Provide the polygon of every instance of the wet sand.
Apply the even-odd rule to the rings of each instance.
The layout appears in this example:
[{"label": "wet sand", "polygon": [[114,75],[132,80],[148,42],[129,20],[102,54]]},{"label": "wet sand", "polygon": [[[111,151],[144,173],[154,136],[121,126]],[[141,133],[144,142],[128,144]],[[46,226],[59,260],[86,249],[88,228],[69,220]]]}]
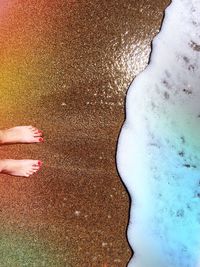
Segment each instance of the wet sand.
[{"label": "wet sand", "polygon": [[162,19],[163,11],[170,1],[133,1],[129,0],[119,1],[51,1],[51,5],[45,0],[35,6],[31,3],[21,0],[13,4],[0,21],[0,48],[1,60],[0,71],[1,75],[0,108],[1,128],[19,125],[33,125],[43,130],[45,134],[45,144],[16,145],[0,146],[1,158],[24,158],[41,159],[44,163],[42,170],[37,174],[29,178],[10,177],[4,174],[0,176],[0,235],[4,238],[0,242],[0,254],[5,255],[0,261],[0,266],[23,266],[44,266],[101,267],[105,263],[110,267],[125,267],[131,254],[126,238],[126,229],[128,221],[129,197],[116,171],[115,157],[117,140],[124,117],[124,102],[127,89],[133,79],[147,65],[152,39],[158,32]]}]

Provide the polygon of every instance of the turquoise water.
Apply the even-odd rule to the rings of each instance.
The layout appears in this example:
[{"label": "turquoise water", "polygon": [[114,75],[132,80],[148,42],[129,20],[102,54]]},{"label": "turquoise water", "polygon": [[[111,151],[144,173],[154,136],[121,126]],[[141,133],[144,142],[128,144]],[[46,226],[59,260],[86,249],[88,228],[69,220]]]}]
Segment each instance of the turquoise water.
[{"label": "turquoise water", "polygon": [[128,231],[128,239],[135,253],[128,267],[200,267],[200,157],[200,71],[200,1],[174,0],[165,12],[165,16],[160,32],[153,41],[153,48],[148,67],[135,79],[128,92],[126,104],[126,120],[121,131],[117,153],[117,165],[122,179],[127,187],[132,199],[132,203]]}]

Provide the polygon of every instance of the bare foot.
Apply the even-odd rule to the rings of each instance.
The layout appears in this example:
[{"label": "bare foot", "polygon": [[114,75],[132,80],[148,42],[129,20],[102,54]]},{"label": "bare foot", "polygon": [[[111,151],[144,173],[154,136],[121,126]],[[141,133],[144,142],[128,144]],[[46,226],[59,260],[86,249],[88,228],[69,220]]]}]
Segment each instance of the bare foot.
[{"label": "bare foot", "polygon": [[1,130],[0,131],[0,144],[13,143],[31,143],[44,142],[44,139],[40,136],[42,136],[42,131],[41,131],[36,128],[32,126],[17,126],[9,129]]},{"label": "bare foot", "polygon": [[5,160],[0,160],[0,173],[4,173],[15,176],[19,176],[28,177],[38,171],[42,164],[42,162],[37,160],[19,160],[7,159],[3,159]]}]

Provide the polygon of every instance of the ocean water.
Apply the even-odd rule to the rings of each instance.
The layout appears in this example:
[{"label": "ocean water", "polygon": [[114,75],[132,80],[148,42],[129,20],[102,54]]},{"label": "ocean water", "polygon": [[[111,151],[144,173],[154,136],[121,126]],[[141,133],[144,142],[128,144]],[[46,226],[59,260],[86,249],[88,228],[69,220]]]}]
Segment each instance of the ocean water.
[{"label": "ocean water", "polygon": [[117,151],[117,165],[120,175],[126,186],[132,198],[128,231],[128,239],[134,254],[127,267],[200,267],[200,261],[200,123],[200,0],[173,0],[166,10],[160,32],[154,39],[148,67],[136,77],[128,91],[126,102],[126,118],[120,134]]}]

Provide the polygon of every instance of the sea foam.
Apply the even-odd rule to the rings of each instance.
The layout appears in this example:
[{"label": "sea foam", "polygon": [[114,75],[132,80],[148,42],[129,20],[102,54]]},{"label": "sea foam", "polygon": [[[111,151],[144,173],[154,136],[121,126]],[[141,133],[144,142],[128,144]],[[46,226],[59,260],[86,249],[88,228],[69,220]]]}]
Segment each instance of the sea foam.
[{"label": "sea foam", "polygon": [[121,177],[127,187],[132,200],[128,230],[128,239],[135,254],[127,266],[132,267],[200,267],[200,261],[200,123],[200,0],[173,0],[166,10],[160,33],[154,38],[149,65],[133,82],[128,91],[126,103],[126,119],[119,138],[117,153],[117,166]]}]

